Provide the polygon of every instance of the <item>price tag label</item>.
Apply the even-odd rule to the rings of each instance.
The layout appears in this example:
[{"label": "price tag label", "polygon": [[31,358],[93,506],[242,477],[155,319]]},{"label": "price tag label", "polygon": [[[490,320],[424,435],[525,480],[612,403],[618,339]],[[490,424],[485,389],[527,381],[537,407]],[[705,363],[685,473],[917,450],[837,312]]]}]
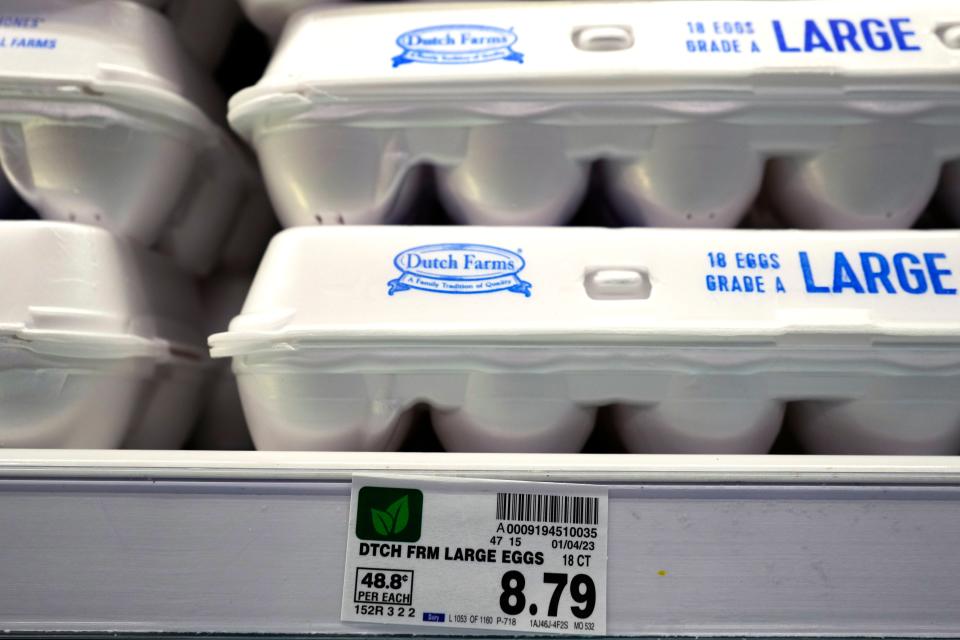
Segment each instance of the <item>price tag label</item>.
[{"label": "price tag label", "polygon": [[606,633],[607,488],[588,485],[459,479],[440,479],[411,476],[356,475],[353,481],[341,615],[341,621],[441,628],[470,628],[522,633],[534,632],[579,635],[602,635]]}]

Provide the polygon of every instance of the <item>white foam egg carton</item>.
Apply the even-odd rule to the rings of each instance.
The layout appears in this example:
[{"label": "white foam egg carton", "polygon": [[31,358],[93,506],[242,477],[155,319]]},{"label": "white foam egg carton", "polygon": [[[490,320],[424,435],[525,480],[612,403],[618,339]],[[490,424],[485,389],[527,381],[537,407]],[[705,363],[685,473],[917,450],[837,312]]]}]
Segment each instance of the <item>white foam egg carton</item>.
[{"label": "white foam egg carton", "polygon": [[173,448],[181,446],[199,410],[209,366],[204,349],[199,300],[190,278],[165,258],[95,227],[44,221],[4,221],[0,223],[0,254],[15,276],[0,280],[0,446],[19,448],[115,448],[121,446],[149,448]]},{"label": "white foam egg carton", "polygon": [[435,165],[442,199],[458,221],[480,224],[552,224],[565,222],[581,201],[591,163],[602,160],[607,193],[627,223],[655,226],[731,227],[738,223],[764,182],[789,225],[804,228],[908,228],[932,198],[944,163],[960,158],[960,5],[953,0],[918,0],[875,5],[858,1],[795,0],[667,1],[556,3],[520,2],[330,7],[302,10],[293,17],[262,81],[232,97],[229,116],[233,127],[256,147],[278,215],[287,226],[333,222],[378,223],[392,215],[405,176],[419,164]]},{"label": "white foam egg carton", "polygon": [[836,232],[652,229],[343,226],[288,229],[273,239],[242,311],[227,331],[209,338],[214,357],[232,357],[247,421],[258,449],[383,450],[402,442],[413,408],[429,404],[435,431],[445,449],[455,451],[571,452],[580,450],[593,430],[598,408],[611,406],[614,426],[630,452],[755,453],[768,451],[786,421],[806,448],[817,453],[960,454],[960,232]]},{"label": "white foam egg carton", "polygon": [[244,194],[261,188],[255,167],[224,126],[222,98],[184,53],[165,17],[139,4],[109,0],[4,0],[0,34],[0,162],[13,187],[45,218],[94,224],[149,245],[161,243],[166,251],[197,272],[215,263],[217,244],[225,239]]}]

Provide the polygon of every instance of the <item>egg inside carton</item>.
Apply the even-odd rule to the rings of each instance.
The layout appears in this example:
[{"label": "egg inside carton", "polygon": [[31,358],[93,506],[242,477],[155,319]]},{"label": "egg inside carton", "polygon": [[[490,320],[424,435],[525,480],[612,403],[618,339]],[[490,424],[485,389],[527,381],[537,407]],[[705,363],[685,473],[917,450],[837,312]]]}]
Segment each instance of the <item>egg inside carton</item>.
[{"label": "egg inside carton", "polygon": [[[715,3],[696,4],[699,20],[690,21],[688,2],[505,3],[496,7],[459,4],[306,9],[293,17],[263,79],[230,100],[230,124],[257,148],[278,213],[286,226],[334,222],[369,224],[410,218],[395,197],[406,173],[424,164],[434,165],[440,199],[455,222],[485,225],[561,225],[567,223],[583,199],[592,165],[600,162],[606,196],[623,223],[645,226],[727,228],[740,225],[763,185],[771,203],[789,227],[827,229],[910,228],[933,197],[943,165],[960,159],[956,90],[957,52],[943,27],[952,18],[938,2],[913,2],[903,18],[877,20],[855,1],[841,5],[850,34],[841,39],[836,22],[811,20],[805,4],[753,1],[750,23],[731,22],[728,10]],[[724,46],[750,49],[750,54],[709,54],[710,24],[730,27]],[[286,1],[246,0],[247,9],[282,23],[290,7]],[[349,57],[349,69],[312,64],[312,60]],[[488,47],[471,40],[478,29],[497,41]]]},{"label": "egg inside carton", "polygon": [[960,454],[960,376],[957,232],[864,232],[556,228],[339,226],[290,229],[273,238],[245,306],[226,332],[211,337],[214,356],[230,357],[257,446],[270,449],[379,450],[395,448],[410,428],[410,411],[427,404],[436,438],[449,451],[576,452],[592,437],[600,409],[628,451],[642,453],[765,453],[788,426],[797,441],[813,453]]},{"label": "egg inside carton", "polygon": [[[917,399],[916,395],[894,398],[855,395],[842,399],[793,401],[767,397],[724,397],[714,389],[660,397],[647,393],[642,401],[624,398],[613,405],[612,424],[627,451],[640,453],[727,454],[761,454],[769,451],[785,423],[806,451],[819,454],[946,455],[960,454],[960,401]],[[243,370],[237,375],[244,409],[257,448],[271,450],[347,450],[388,451],[397,449],[408,434],[417,397],[402,397],[385,390],[411,384],[398,375],[353,375],[310,373],[266,374]],[[594,429],[599,402],[578,401],[567,387],[575,376],[464,372],[452,374],[463,382],[459,403],[431,402],[431,421],[437,437],[446,451],[569,453],[581,451]],[[420,394],[432,395],[425,386]]]},{"label": "egg inside carton", "polygon": [[[636,128],[634,140],[623,126],[624,142],[606,142],[611,132],[526,122],[510,122],[463,128],[400,131],[328,124],[281,129],[262,133],[255,141],[272,199],[284,226],[319,224],[373,224],[410,219],[409,199],[397,197],[408,176],[424,164],[435,164],[440,199],[456,222],[480,225],[561,225],[567,223],[584,199],[592,163],[603,162],[602,184],[620,221],[635,226],[726,228],[738,226],[756,198],[765,177],[771,204],[790,227],[834,229],[910,228],[936,193],[944,159],[941,147],[951,142],[950,135],[933,141],[934,132],[901,124],[874,124],[809,128],[817,149],[771,149],[776,143],[748,126],[711,122]],[[581,146],[571,139],[597,136],[597,143]]]}]

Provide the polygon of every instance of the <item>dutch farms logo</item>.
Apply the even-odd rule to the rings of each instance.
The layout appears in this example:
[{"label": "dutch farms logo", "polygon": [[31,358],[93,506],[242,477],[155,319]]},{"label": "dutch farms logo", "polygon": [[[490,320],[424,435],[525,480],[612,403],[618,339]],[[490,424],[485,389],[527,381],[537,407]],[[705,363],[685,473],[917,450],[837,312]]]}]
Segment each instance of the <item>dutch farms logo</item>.
[{"label": "dutch farms logo", "polygon": [[421,535],[423,504],[423,493],[417,489],[365,486],[360,489],[357,502],[356,527],[356,537],[365,540],[381,540],[397,542],[417,542]]},{"label": "dutch farms logo", "polygon": [[396,40],[397,45],[403,49],[403,53],[393,58],[392,63],[393,68],[409,63],[446,64],[473,64],[503,60],[523,63],[523,55],[512,48],[518,42],[518,37],[512,30],[483,25],[440,25],[420,28],[403,33]]},{"label": "dutch farms logo", "polygon": [[396,254],[393,265],[401,272],[401,276],[388,282],[388,295],[413,289],[443,294],[478,294],[508,291],[530,297],[532,284],[518,277],[526,263],[519,253],[498,247],[478,244],[436,244],[411,248]]}]

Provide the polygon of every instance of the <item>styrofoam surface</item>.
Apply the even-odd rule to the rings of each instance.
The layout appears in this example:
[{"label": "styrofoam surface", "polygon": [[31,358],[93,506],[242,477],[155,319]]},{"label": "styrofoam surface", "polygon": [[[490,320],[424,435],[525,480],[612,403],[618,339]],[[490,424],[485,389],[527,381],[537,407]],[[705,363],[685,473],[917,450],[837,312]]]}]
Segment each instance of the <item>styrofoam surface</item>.
[{"label": "styrofoam surface", "polygon": [[[45,218],[104,226],[116,233],[151,245],[178,223],[175,214],[201,215],[202,220],[190,229],[190,236],[225,236],[224,214],[210,209],[231,207],[229,194],[239,189],[234,183],[253,179],[253,168],[223,127],[222,100],[210,81],[203,78],[183,52],[168,21],[151,9],[132,3],[107,0],[7,0],[3,5],[5,18],[0,33],[6,46],[0,50],[0,162],[14,187]],[[218,172],[202,188],[191,181],[196,172],[211,173]]]},{"label": "styrofoam surface", "polygon": [[612,419],[627,447],[635,452],[744,453],[767,451],[785,418],[808,449],[822,453],[960,453],[960,252],[960,232],[791,232],[598,229],[586,228],[341,227],[288,229],[272,241],[242,312],[226,332],[210,338],[214,356],[232,356],[246,415],[259,449],[389,449],[400,442],[413,406],[429,403],[437,436],[449,451],[578,451],[592,431],[597,408],[613,404]]},{"label": "styrofoam surface", "polygon": [[[0,447],[70,447],[109,448],[119,446],[130,433],[148,434],[158,443],[180,427],[176,413],[195,411],[202,396],[202,386],[196,382],[206,375],[198,297],[189,278],[162,258],[97,228],[52,222],[0,221],[0,254],[17,275],[0,281]],[[151,398],[179,386],[178,404],[151,402]],[[189,388],[179,381],[190,380]]]},{"label": "styrofoam surface", "polygon": [[287,227],[325,222],[377,223],[392,214],[403,176],[419,163],[437,166],[440,194],[455,219],[476,224],[551,224],[564,222],[580,203],[590,163],[604,161],[606,190],[626,222],[654,226],[735,227],[765,179],[782,214],[792,226],[807,228],[909,228],[933,195],[943,163],[960,158],[960,5],[950,0],[923,0],[878,8],[859,1],[667,1],[656,2],[502,3],[328,7],[301,11],[293,18],[263,79],[230,100],[230,123],[256,147],[277,212]]}]

